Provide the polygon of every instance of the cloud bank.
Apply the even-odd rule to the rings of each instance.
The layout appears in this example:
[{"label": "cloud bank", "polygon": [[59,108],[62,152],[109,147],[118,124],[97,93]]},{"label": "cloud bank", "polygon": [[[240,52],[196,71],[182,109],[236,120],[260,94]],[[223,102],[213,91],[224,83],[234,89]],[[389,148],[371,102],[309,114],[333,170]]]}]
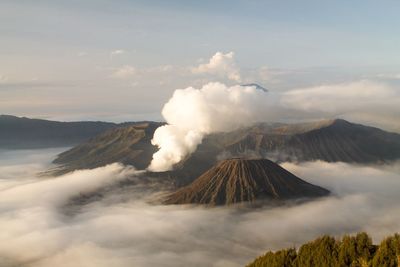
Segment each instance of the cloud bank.
[{"label": "cloud bank", "polygon": [[296,106],[296,108],[308,111],[317,111],[337,113],[356,112],[365,109],[366,106],[373,107],[397,104],[400,103],[398,99],[394,99],[398,94],[394,89],[384,84],[365,80],[348,83],[318,86],[309,88],[291,90],[285,93],[282,98],[283,104],[289,106],[289,107]]},{"label": "cloud bank", "polygon": [[377,82],[366,80],[345,83],[333,84],[290,90],[282,94],[281,101],[282,106],[288,110],[294,110],[297,114],[297,116],[306,119],[316,115],[329,118],[336,117],[341,117],[356,121],[385,127],[391,129],[400,130],[400,122],[398,118],[400,117],[400,90],[391,85],[381,82]]},{"label": "cloud bank", "polygon": [[125,78],[129,78],[136,75],[137,74],[137,70],[133,67],[129,65],[125,65],[117,69],[113,72],[111,76],[114,78],[125,79]]},{"label": "cloud bank", "polygon": [[[300,244],[323,234],[339,235],[361,231],[368,231],[376,242],[387,235],[400,230],[400,197],[397,190],[400,185],[399,164],[384,167],[358,166],[341,163],[312,162],[299,165],[285,162],[284,167],[310,182],[326,187],[333,192],[333,196],[295,206],[267,207],[250,210],[245,210],[233,207],[208,209],[188,206],[160,206],[147,204],[143,197],[143,187],[132,186],[127,188],[120,187],[86,204],[75,203],[72,207],[77,211],[72,214],[64,212],[70,198],[123,180],[135,174],[132,170],[116,164],[93,170],[80,171],[49,180],[34,176],[37,170],[43,168],[48,159],[31,158],[29,165],[22,155],[0,163],[0,193],[2,197],[0,204],[0,260],[4,266],[13,265],[34,267],[111,266],[119,267],[134,266],[142,267],[153,266],[242,266],[266,250],[277,249]],[[7,177],[2,176],[7,172]]]},{"label": "cloud bank", "polygon": [[110,52],[110,56],[111,60],[114,56],[116,56],[120,55],[125,54],[125,50],[119,49],[115,50],[114,50]]}]

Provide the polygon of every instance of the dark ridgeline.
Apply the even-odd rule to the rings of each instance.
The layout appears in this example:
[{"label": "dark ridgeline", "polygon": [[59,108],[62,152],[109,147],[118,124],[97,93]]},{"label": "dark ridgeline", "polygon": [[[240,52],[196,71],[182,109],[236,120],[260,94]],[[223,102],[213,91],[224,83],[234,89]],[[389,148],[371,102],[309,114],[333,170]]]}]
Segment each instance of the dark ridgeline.
[{"label": "dark ridgeline", "polygon": [[[75,146],[90,139],[104,133],[108,130],[127,127],[134,125],[157,125],[161,123],[144,121],[117,123],[96,121],[87,121],[65,122],[37,119],[7,115],[0,115],[0,149],[31,149],[57,147]],[[155,129],[150,127],[151,136]]]},{"label": "dark ridgeline", "polygon": [[[304,161],[321,160],[331,162],[368,163],[380,163],[400,159],[400,135],[396,133],[391,133],[372,127],[352,123],[342,120],[325,120],[319,122],[295,124],[263,123],[230,132],[217,133],[207,136],[199,146],[196,151],[174,167],[173,171],[151,174],[158,177],[168,177],[173,179],[177,186],[184,186],[190,183],[214,165],[220,158],[240,157],[244,158],[255,157],[272,159],[277,162],[288,161],[300,162]],[[119,162],[133,166],[139,169],[144,169],[150,164],[153,152],[157,149],[151,142],[155,129],[162,124],[153,122],[146,122],[139,126],[131,125],[111,129],[70,150],[60,154],[54,162],[59,164],[58,172],[63,173],[79,169],[98,167],[108,163]]]},{"label": "dark ridgeline", "polygon": [[240,86],[246,87],[250,87],[248,86],[253,87],[254,87],[258,90],[260,90],[264,92],[268,92],[268,90],[262,86],[258,84],[254,83],[251,83],[247,84],[243,84]]},{"label": "dark ridgeline", "polygon": [[382,162],[400,158],[400,134],[387,132],[377,128],[348,122],[340,119],[317,122],[279,126],[267,131],[263,130],[263,124],[251,128],[237,141],[225,148],[233,153],[246,153],[246,151],[254,151],[257,153],[274,153],[279,161],[306,161],[321,160],[329,162],[372,163]]},{"label": "dark ridgeline", "polygon": [[270,160],[264,159],[248,159],[235,158],[221,161],[190,184],[167,196],[163,203],[168,204],[204,204],[209,206],[224,205],[228,205],[243,202],[253,202],[264,199],[283,200],[318,197],[328,195],[329,191],[320,187],[313,185],[302,180]]},{"label": "dark ridgeline", "polygon": [[339,267],[343,266],[356,267],[398,267],[400,262],[400,236],[398,233],[386,238],[378,245],[373,245],[371,238],[365,233],[360,233],[355,236],[344,236],[341,241],[329,236],[323,236],[315,240],[302,245],[298,250],[294,248],[285,249],[274,252],[270,251],[254,260],[253,262],[247,265],[247,267],[316,267]]},{"label": "dark ridgeline", "polygon": [[32,119],[23,117],[19,117],[7,115],[0,115],[0,149],[29,149],[55,147],[63,147],[75,145],[85,141],[92,137],[116,126],[119,124],[95,121],[69,122],[62,122],[37,119]]}]

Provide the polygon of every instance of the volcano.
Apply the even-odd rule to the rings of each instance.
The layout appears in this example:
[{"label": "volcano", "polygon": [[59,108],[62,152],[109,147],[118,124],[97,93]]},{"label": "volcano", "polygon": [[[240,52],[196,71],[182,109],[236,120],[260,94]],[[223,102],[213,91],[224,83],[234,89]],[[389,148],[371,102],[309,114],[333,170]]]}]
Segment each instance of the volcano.
[{"label": "volcano", "polygon": [[235,204],[241,202],[253,202],[264,199],[271,200],[287,200],[292,199],[321,197],[329,194],[328,190],[306,182],[289,172],[277,164],[267,159],[248,159],[234,158],[221,161],[214,166],[199,177],[190,184],[167,196],[164,201],[164,204],[202,204],[210,206]]},{"label": "volcano", "polygon": [[[300,162],[320,160],[330,162],[342,162],[367,164],[371,163],[376,164],[387,163],[400,159],[400,134],[388,132],[372,127],[353,123],[339,119],[295,124],[269,123],[260,123],[230,132],[223,132],[208,135],[198,147],[195,152],[175,166],[173,171],[157,174],[157,177],[174,179],[177,186],[185,186],[189,184],[215,164],[218,158],[235,157],[245,157],[272,158],[277,162]],[[118,125],[60,154],[54,161],[58,168],[51,174],[58,175],[80,169],[90,169],[117,162],[133,166],[138,169],[144,169],[151,163],[153,153],[157,151],[157,147],[151,144],[155,129],[164,124],[155,122],[143,122]],[[2,129],[8,129],[7,124],[3,125],[0,115],[0,148],[1,144]],[[19,137],[19,142],[24,141]]]}]

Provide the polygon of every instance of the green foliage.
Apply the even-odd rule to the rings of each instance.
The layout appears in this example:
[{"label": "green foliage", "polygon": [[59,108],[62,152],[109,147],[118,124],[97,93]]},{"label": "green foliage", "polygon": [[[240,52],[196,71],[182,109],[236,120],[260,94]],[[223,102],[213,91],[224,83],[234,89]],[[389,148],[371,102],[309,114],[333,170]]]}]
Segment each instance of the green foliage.
[{"label": "green foliage", "polygon": [[298,254],[296,258],[293,266],[309,266],[332,267],[337,266],[338,244],[337,246],[336,240],[332,237],[328,236],[324,236],[319,238],[300,247]]},{"label": "green foliage", "polygon": [[338,266],[342,267],[349,266],[360,266],[362,262],[367,262],[371,260],[371,256],[374,251],[374,247],[371,238],[365,233],[358,233],[355,237],[351,236],[344,236],[339,246],[338,262]]},{"label": "green foliage", "polygon": [[263,256],[260,257],[253,262],[251,266],[256,267],[266,266],[275,267],[288,267],[293,266],[294,259],[296,258],[296,250],[294,248],[283,250],[281,250],[274,253],[275,252],[268,252]]},{"label": "green foliage", "polygon": [[400,238],[399,234],[395,234],[393,237],[389,237],[383,240],[380,245],[372,261],[372,267],[397,267],[400,253]]},{"label": "green foliage", "polygon": [[286,249],[274,252],[268,252],[251,263],[246,267],[312,267],[316,266],[323,267],[398,267],[400,256],[400,235],[396,234],[383,240],[379,246],[373,245],[371,239],[367,233],[362,232],[354,236],[345,236],[340,240],[336,240],[330,236],[323,236],[315,240],[302,245],[297,252],[295,248]]}]

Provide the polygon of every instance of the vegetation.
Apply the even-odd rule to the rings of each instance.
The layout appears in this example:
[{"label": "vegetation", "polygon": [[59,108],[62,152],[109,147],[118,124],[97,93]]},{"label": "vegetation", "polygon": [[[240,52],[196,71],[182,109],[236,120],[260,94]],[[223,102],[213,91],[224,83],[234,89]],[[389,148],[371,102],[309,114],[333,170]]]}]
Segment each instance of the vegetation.
[{"label": "vegetation", "polygon": [[373,245],[371,238],[365,232],[352,236],[344,236],[340,241],[330,236],[323,236],[315,240],[302,245],[298,250],[293,248],[272,252],[271,251],[253,261],[246,267],[315,267],[313,266],[325,267],[398,267],[400,262],[400,235],[396,234],[385,239],[378,245]]}]

